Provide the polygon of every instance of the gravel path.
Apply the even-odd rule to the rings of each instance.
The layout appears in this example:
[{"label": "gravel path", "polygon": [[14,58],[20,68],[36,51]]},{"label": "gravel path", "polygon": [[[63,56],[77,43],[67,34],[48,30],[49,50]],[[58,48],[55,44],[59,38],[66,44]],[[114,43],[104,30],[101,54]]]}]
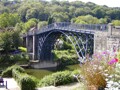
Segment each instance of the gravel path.
[{"label": "gravel path", "polygon": [[80,84],[78,83],[70,83],[72,84],[61,86],[56,86],[58,87],[52,86],[40,88],[36,89],[39,90],[72,90],[80,86]]},{"label": "gravel path", "polygon": [[[18,86],[16,81],[12,78],[3,78],[4,82],[4,84],[5,86],[2,86],[0,84],[0,90],[14,90],[20,90],[19,86]],[[7,89],[6,88],[6,86],[5,88],[6,84],[6,80],[7,82]]]},{"label": "gravel path", "polygon": [[[35,90],[73,90],[81,85],[78,83],[71,83],[71,84],[60,86],[54,87],[56,86],[52,86],[46,87],[38,88]],[[19,86],[18,86],[16,81],[12,78],[4,78],[4,82],[5,86],[0,85],[0,90],[20,90]],[[6,87],[6,80],[7,82],[7,89],[6,89],[5,85]]]}]

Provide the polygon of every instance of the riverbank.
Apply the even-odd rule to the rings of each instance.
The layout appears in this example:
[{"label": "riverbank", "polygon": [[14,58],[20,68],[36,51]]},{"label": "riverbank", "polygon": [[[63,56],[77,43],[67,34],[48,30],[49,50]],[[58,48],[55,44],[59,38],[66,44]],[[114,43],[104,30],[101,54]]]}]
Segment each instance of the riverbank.
[{"label": "riverbank", "polygon": [[69,65],[63,68],[54,70],[42,69],[25,69],[27,74],[34,76],[38,79],[41,79],[45,76],[52,74],[56,72],[68,70],[71,71],[78,69],[80,69],[80,68],[79,64],[75,64],[73,65]]}]

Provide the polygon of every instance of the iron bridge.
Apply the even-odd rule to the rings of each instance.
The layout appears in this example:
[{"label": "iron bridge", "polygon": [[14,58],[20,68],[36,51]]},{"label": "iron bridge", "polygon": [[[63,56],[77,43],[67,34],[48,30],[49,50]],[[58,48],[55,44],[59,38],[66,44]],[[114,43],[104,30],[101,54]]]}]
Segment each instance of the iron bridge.
[{"label": "iron bridge", "polygon": [[[27,40],[25,41],[29,44],[30,40],[29,38],[32,38],[32,45],[31,51],[33,54],[33,59],[42,61],[43,60],[53,60],[53,55],[52,50],[54,50],[54,47],[57,40],[61,35],[63,35],[71,42],[74,47],[75,50],[80,60],[85,58],[85,57],[87,54],[92,55],[94,51],[94,35],[96,31],[107,31],[107,25],[103,24],[77,24],[66,22],[62,22],[58,23],[54,23],[44,27],[40,29],[33,30],[29,30],[29,32],[22,36]],[[26,45],[27,48],[31,45]]]}]

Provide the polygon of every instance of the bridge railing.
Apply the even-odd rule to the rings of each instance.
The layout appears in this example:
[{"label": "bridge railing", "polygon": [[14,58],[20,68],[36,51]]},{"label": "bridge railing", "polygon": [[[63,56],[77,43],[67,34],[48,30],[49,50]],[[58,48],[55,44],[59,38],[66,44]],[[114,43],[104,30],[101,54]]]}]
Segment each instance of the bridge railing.
[{"label": "bridge railing", "polygon": [[[102,31],[106,31],[107,29],[107,24],[78,24],[67,22],[62,22],[58,23],[54,23],[47,26],[45,26],[38,30],[36,30],[36,34],[38,34],[48,31],[56,29],[65,30],[71,31],[82,30],[91,30]],[[27,33],[30,35],[31,35],[34,33],[32,32]]]}]

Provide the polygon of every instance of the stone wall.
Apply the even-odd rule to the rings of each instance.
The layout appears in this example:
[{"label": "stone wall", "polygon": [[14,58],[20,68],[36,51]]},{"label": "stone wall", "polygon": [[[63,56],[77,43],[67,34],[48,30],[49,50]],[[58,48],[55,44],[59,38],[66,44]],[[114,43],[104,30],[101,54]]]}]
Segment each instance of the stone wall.
[{"label": "stone wall", "polygon": [[106,50],[107,48],[107,32],[97,31],[96,33],[95,31],[94,38],[94,52],[98,52],[100,50]]},{"label": "stone wall", "polygon": [[116,27],[111,24],[109,24],[108,27],[108,31],[96,31],[94,35],[94,52],[98,52],[99,50],[103,51],[104,50],[108,50],[112,51],[116,49],[116,50],[120,49],[120,27],[116,26],[118,27]]},{"label": "stone wall", "polygon": [[120,48],[120,36],[108,36],[107,39],[107,49],[112,51],[117,50]]},{"label": "stone wall", "polygon": [[36,69],[43,68],[51,68],[59,66],[58,65],[58,63],[53,61],[37,61],[39,62],[34,61],[32,62],[31,62],[30,66],[33,68],[38,68]]}]

